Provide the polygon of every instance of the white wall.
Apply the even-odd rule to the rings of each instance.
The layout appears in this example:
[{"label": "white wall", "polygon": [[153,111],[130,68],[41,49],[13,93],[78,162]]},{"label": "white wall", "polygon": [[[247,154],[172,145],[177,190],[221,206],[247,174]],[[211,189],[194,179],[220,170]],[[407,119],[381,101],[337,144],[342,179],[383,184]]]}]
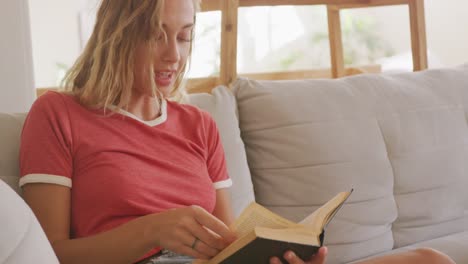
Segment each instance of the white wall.
[{"label": "white wall", "polygon": [[29,109],[35,97],[31,47],[29,23],[28,4],[27,0],[2,0],[0,12],[0,33],[1,37],[0,46],[0,80],[1,84],[0,89],[0,112],[24,112]]},{"label": "white wall", "polygon": [[428,38],[429,48],[434,50],[438,54],[440,54],[442,61],[450,65],[454,65],[468,62],[468,1],[464,0],[427,0],[427,11],[430,16],[431,20],[427,21],[427,25],[429,29]]},{"label": "white wall", "polygon": [[29,0],[34,61],[34,68],[36,75],[36,87],[46,87],[55,86],[59,78],[59,69],[57,65],[59,63],[71,66],[80,51],[79,26],[79,11],[82,10],[82,1],[74,0]]}]

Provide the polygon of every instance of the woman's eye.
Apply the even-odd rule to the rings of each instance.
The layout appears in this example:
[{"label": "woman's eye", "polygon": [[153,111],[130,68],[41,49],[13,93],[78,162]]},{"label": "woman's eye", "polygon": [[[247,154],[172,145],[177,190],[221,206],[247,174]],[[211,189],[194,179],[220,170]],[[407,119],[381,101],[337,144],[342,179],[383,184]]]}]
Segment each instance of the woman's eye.
[{"label": "woman's eye", "polygon": [[183,30],[178,34],[178,38],[180,41],[191,42],[192,40],[192,30],[190,29],[185,29],[187,30]]},{"label": "woman's eye", "polygon": [[192,40],[192,38],[190,34],[186,34],[178,36],[178,38],[180,41],[191,42]]},{"label": "woman's eye", "polygon": [[[183,42],[190,42],[192,41],[192,37],[191,33],[183,33],[185,34],[181,34],[177,35],[177,40]],[[159,41],[157,42],[163,41],[167,39],[166,35],[163,33],[161,33],[154,36],[154,40]]]},{"label": "woman's eye", "polygon": [[187,42],[191,42],[191,39],[189,38],[179,38],[180,41]]}]

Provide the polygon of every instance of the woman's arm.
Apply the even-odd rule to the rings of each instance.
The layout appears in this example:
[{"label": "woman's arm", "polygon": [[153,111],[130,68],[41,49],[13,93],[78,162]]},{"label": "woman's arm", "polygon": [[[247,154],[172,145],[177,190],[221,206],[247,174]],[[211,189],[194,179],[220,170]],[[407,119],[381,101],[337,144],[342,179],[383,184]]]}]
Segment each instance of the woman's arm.
[{"label": "woman's arm", "polygon": [[[195,206],[171,210],[138,218],[109,231],[91,237],[76,239],[70,239],[70,228],[71,196],[69,188],[51,184],[28,184],[23,187],[24,198],[36,215],[52,245],[61,263],[98,263],[102,264],[109,263],[132,263],[155,247],[160,246],[184,254],[204,259],[208,258],[216,254],[230,242],[234,239],[234,234],[230,232],[227,226],[201,208]],[[190,247],[196,237],[207,246],[197,251]],[[213,232],[208,232],[205,228],[209,229]]]},{"label": "woman's arm", "polygon": [[23,187],[24,198],[36,215],[39,220],[61,263],[131,263],[152,249],[151,241],[147,236],[145,228],[149,225],[145,224],[146,219],[142,218],[108,232],[103,233],[92,237],[80,239],[70,239],[71,192],[69,188],[63,186],[48,184],[28,184]]},{"label": "woman's arm", "polygon": [[232,224],[232,223],[235,219],[234,218],[232,207],[229,194],[228,189],[224,188],[216,190],[216,205],[214,210],[213,215],[222,221],[228,226]]}]

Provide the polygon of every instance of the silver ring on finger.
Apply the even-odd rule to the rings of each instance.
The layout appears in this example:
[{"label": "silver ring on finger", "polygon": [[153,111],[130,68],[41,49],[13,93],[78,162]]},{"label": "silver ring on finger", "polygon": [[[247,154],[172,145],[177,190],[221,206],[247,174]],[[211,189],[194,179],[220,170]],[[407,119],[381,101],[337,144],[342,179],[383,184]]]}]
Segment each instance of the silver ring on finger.
[{"label": "silver ring on finger", "polygon": [[191,246],[191,248],[195,250],[196,246],[199,241],[199,240],[196,236],[195,239]]}]

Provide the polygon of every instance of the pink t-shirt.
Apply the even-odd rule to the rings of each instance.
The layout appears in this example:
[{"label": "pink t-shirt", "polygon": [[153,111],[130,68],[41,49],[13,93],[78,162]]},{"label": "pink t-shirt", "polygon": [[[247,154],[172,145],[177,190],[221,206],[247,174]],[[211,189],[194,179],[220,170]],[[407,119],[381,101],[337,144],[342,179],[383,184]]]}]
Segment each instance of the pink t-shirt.
[{"label": "pink t-shirt", "polygon": [[21,186],[28,183],[50,183],[71,187],[71,226],[72,238],[87,237],[111,229],[138,217],[175,208],[192,205],[198,205],[210,212],[214,210],[216,195],[215,189],[228,187],[232,184],[227,173],[223,149],[215,122],[207,113],[191,106],[163,100],[161,116],[151,121],[143,121],[125,111],[109,115],[110,109],[105,116],[102,110],[91,110],[82,106],[71,96],[55,92],[49,92],[36,100],[29,113],[23,128],[20,153]]}]

